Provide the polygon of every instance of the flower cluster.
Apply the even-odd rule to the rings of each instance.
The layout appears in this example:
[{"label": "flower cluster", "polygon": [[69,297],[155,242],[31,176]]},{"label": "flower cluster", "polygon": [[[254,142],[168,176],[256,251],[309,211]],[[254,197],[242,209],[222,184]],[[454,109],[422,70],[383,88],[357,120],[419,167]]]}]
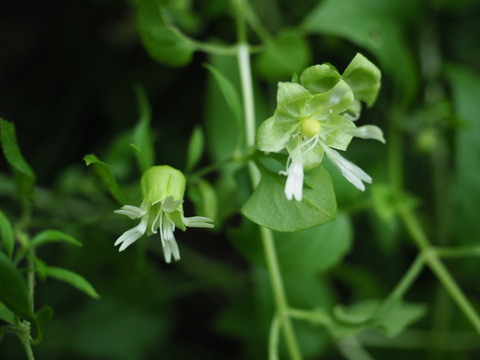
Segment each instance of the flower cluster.
[{"label": "flower cluster", "polygon": [[357,54],[342,75],[330,64],[315,65],[304,70],[295,82],[280,82],[278,86],[277,99],[277,108],[273,116],[266,120],[258,129],[256,143],[259,150],[266,152],[279,152],[285,149],[288,153],[286,169],[280,173],[286,176],[285,194],[288,200],[294,198],[298,201],[302,200],[304,172],[321,164],[325,153],[347,180],[360,190],[365,190],[364,182],[371,183],[371,177],[358,167],[341,156],[337,150],[346,150],[353,136],[385,142],[382,131],[376,126],[368,125],[357,127],[354,122],[360,117],[361,101],[370,106],[374,103],[380,86],[380,71],[361,54]]},{"label": "flower cluster", "polygon": [[115,242],[115,246],[120,245],[119,252],[124,250],[146,233],[149,235],[159,232],[162,243],[165,259],[168,264],[171,260],[172,254],[175,261],[180,259],[179,249],[174,236],[174,231],[176,227],[184,231],[188,227],[213,228],[212,219],[205,217],[185,217],[183,213],[183,200],[186,182],[185,178],[182,172],[166,165],[150,167],[143,175],[141,181],[141,188],[143,199],[141,206],[139,207],[128,205],[123,206],[120,210],[116,210],[115,213],[125,215],[132,219],[141,219],[139,224],[121,235]]}]

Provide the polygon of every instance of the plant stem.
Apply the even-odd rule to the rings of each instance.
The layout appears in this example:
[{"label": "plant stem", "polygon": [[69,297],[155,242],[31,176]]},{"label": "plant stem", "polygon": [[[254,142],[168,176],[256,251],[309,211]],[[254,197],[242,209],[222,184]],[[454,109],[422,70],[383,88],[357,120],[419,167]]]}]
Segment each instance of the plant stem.
[{"label": "plant stem", "polygon": [[[282,278],[277,258],[273,234],[270,230],[260,226],[260,232],[265,253],[267,266],[269,273],[277,312],[291,359],[298,360],[302,358],[297,342],[291,321],[288,315],[288,306]],[[238,58],[240,75],[242,87],[243,100],[245,119],[245,126],[247,147],[254,147],[255,139],[255,130],[256,126],[255,119],[252,81],[251,76],[250,57],[247,43],[239,43],[238,48]],[[248,166],[253,188],[257,185],[260,180],[260,173],[252,161],[248,161]]]},{"label": "plant stem", "polygon": [[399,210],[400,216],[413,239],[422,252],[426,262],[448,293],[459,307],[479,335],[480,335],[480,318],[479,316],[448,270],[440,259],[437,253],[432,247],[422,228],[415,217],[410,210],[402,207]]}]

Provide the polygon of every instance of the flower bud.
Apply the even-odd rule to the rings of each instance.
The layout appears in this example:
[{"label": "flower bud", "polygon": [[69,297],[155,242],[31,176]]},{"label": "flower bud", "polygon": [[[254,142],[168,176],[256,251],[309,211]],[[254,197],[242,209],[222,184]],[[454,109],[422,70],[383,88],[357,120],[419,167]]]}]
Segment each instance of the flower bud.
[{"label": "flower bud", "polygon": [[186,184],[186,179],[182,172],[167,165],[162,165],[160,166],[155,166],[148,169],[143,175],[141,181],[141,188],[143,199],[151,203],[156,203],[165,199],[170,196],[175,200],[183,200]]}]

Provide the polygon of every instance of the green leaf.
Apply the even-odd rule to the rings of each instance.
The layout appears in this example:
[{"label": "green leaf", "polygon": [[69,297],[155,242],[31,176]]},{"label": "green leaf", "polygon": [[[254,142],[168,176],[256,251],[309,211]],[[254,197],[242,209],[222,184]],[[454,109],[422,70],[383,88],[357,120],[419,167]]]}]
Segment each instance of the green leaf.
[{"label": "green leaf", "polygon": [[302,230],[331,221],[335,218],[337,209],[336,205],[335,196],[330,175],[321,165],[307,173],[309,187],[304,187],[303,196],[302,201],[291,200],[287,200],[284,193],[285,181],[285,177],[264,170],[262,173],[262,178],[254,192],[250,198],[241,209],[243,214],[252,221],[260,225],[276,231],[287,232]]},{"label": "green leaf", "polygon": [[189,186],[189,195],[191,199],[195,205],[196,215],[205,216],[215,220],[218,216],[218,201],[216,192],[214,187],[206,180],[200,179],[199,181]]},{"label": "green leaf", "polygon": [[387,313],[382,318],[378,319],[376,325],[384,330],[387,336],[394,337],[401,333],[410,325],[416,321],[424,315],[425,315],[427,309],[425,305],[421,304],[413,303],[399,302],[397,306]]},{"label": "green leaf", "polygon": [[155,164],[155,160],[154,143],[152,134],[152,130],[150,126],[151,122],[151,110],[148,98],[143,87],[139,86],[135,86],[135,91],[137,98],[139,117],[138,122],[133,131],[133,136],[132,140],[133,144],[138,151],[136,153],[140,169],[142,173]]},{"label": "green leaf", "polygon": [[84,246],[80,242],[71,236],[60,231],[56,230],[44,230],[33,237],[31,244],[32,247],[36,247],[55,242],[63,242],[71,244],[78,246]]},{"label": "green leaf", "polygon": [[204,151],[204,147],[205,143],[204,136],[202,129],[198,126],[196,126],[193,131],[188,145],[187,154],[187,158],[186,162],[185,171],[187,173],[194,169],[198,163]]},{"label": "green leaf", "polygon": [[357,53],[353,60],[352,60],[343,73],[343,80],[349,85],[353,92],[356,100],[364,101],[369,107],[372,106],[376,99],[380,88],[381,74],[380,70],[371,62],[361,54]]},{"label": "green leaf", "polygon": [[232,83],[220,70],[216,68],[211,65],[205,64],[204,67],[208,69],[211,73],[216,81],[222,94],[238,125],[239,129],[241,129],[242,123],[242,114],[240,97],[237,90]]},{"label": "green leaf", "polygon": [[0,211],[0,239],[2,239],[4,245],[5,251],[6,254],[11,258],[13,253],[15,240],[14,239],[14,234],[12,226],[9,220],[1,210]]},{"label": "green leaf", "polygon": [[23,278],[10,259],[4,254],[0,252],[0,299],[7,308],[20,317],[34,323],[35,321],[34,315],[31,310],[31,304],[29,298],[28,290]]},{"label": "green leaf", "polygon": [[36,178],[35,174],[29,164],[25,160],[18,145],[15,128],[14,124],[0,118],[0,141],[6,160],[12,167],[17,185],[21,193],[29,199],[33,199],[33,188]]},{"label": "green leaf", "polygon": [[350,221],[348,217],[344,215],[340,215],[335,220],[328,223],[298,232],[288,233],[280,233],[275,235],[278,257],[283,272],[315,273],[324,272],[331,268],[341,261],[350,249],[352,240],[352,231]]},{"label": "green leaf", "polygon": [[85,278],[78,274],[72,271],[65,269],[56,267],[46,266],[45,272],[47,276],[65,282],[69,284],[93,298],[98,298],[100,297],[94,288]]},{"label": "green leaf", "polygon": [[189,63],[196,48],[189,42],[185,38],[167,19],[162,5],[162,1],[158,0],[142,0],[138,12],[137,22],[140,35],[143,44],[150,56],[158,62],[174,67],[178,67],[183,66]]},{"label": "green leaf", "polygon": [[107,164],[101,161],[96,155],[92,154],[88,154],[83,158],[87,166],[93,165],[93,167],[96,172],[100,177],[108,188],[113,197],[121,204],[125,204],[124,198],[125,198],[114,177],[111,167]]},{"label": "green leaf", "polygon": [[285,29],[271,42],[266,44],[266,50],[256,59],[256,67],[260,75],[270,80],[281,80],[290,79],[293,73],[299,72],[307,66],[311,59],[311,55],[309,45],[305,38],[301,36],[296,32],[290,29]]}]

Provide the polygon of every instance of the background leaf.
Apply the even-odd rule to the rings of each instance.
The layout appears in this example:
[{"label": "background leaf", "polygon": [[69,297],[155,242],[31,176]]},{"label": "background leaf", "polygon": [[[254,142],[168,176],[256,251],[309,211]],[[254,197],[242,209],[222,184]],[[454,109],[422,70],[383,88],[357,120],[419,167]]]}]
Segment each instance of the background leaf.
[{"label": "background leaf", "polygon": [[139,86],[135,86],[135,93],[137,97],[139,119],[133,131],[132,142],[140,151],[136,152],[139,165],[141,172],[145,171],[150,167],[154,165],[155,161],[154,142],[151,126],[151,110],[148,98],[143,87]]},{"label": "background leaf", "polygon": [[21,193],[29,199],[33,199],[33,188],[36,178],[35,174],[29,164],[25,160],[18,145],[15,128],[14,124],[0,118],[0,142],[6,159],[11,166],[13,170],[17,184]]},{"label": "background leaf", "polygon": [[14,248],[14,242],[15,242],[13,229],[11,224],[9,220],[1,210],[0,211],[0,239],[2,239],[5,250],[5,253],[10,257],[12,257],[13,252]]},{"label": "background leaf", "polygon": [[191,135],[190,140],[188,145],[186,165],[185,168],[185,172],[189,172],[194,169],[200,160],[203,154],[204,150],[205,143],[203,131],[202,131],[201,127],[197,126],[194,129]]},{"label": "background leaf", "polygon": [[34,236],[30,244],[32,247],[36,247],[55,242],[63,242],[71,244],[78,246],[82,246],[82,243],[77,240],[71,236],[60,231],[56,230],[44,230]]},{"label": "background leaf", "polygon": [[118,185],[114,176],[112,170],[109,165],[99,159],[95,154],[89,154],[84,157],[84,160],[87,166],[93,165],[95,171],[103,181],[109,190],[112,195],[117,201],[120,204],[125,204],[125,198],[121,190]]},{"label": "background leaf", "polygon": [[140,37],[147,51],[152,58],[161,63],[174,67],[183,66],[189,63],[196,48],[186,41],[183,37],[179,35],[179,31],[166,21],[162,1],[158,0],[142,0],[139,7],[137,20]]},{"label": "background leaf", "polygon": [[56,267],[46,266],[45,273],[47,277],[55,278],[56,279],[67,283],[78,289],[93,298],[99,298],[99,295],[91,284],[82,276],[72,271],[65,269]]}]

